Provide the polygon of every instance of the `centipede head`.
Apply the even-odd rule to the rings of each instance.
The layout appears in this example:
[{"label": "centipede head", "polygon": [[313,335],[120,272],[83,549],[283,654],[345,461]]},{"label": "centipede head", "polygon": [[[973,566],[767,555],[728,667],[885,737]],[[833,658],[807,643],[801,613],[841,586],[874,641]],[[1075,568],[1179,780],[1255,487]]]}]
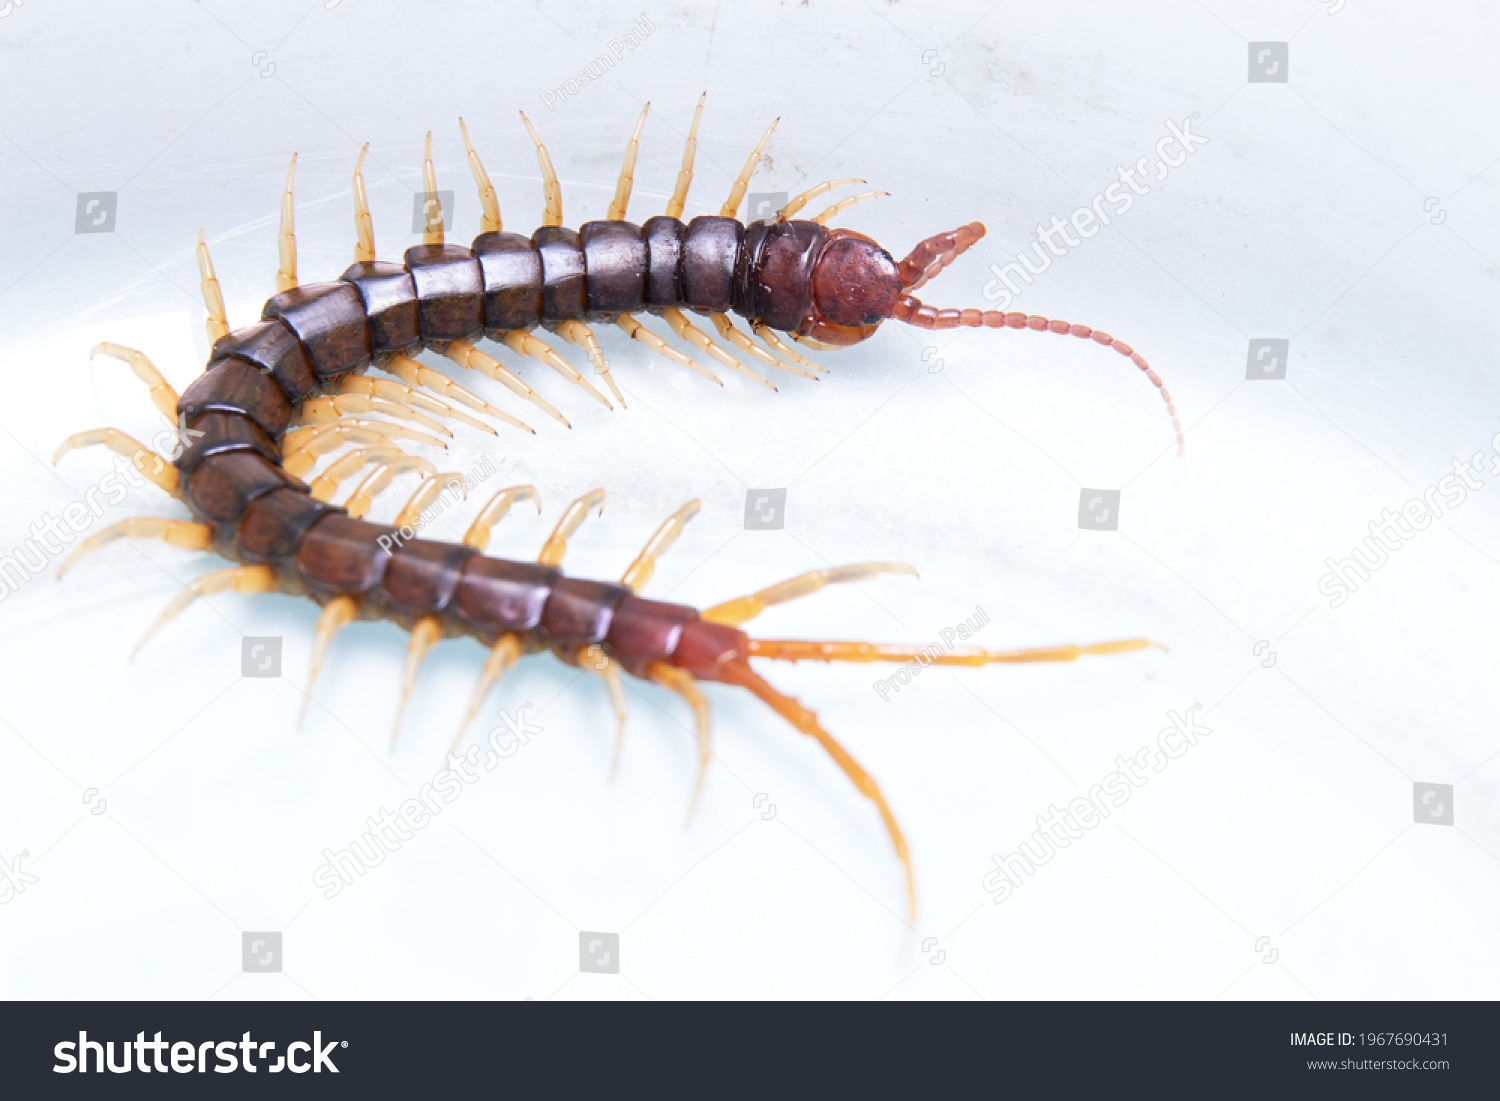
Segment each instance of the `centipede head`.
[{"label": "centipede head", "polygon": [[796,335],[804,340],[839,347],[855,344],[871,336],[885,318],[891,317],[905,289],[901,267],[889,253],[869,237],[844,228],[827,233],[812,270],[810,304]]}]

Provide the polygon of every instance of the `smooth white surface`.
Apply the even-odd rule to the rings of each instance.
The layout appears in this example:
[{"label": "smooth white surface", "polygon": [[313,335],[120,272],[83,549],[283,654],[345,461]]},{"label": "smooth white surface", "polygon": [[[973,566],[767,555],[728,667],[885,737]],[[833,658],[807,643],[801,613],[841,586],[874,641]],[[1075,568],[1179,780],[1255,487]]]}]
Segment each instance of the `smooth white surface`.
[{"label": "smooth white surface", "polygon": [[[600,337],[631,408],[609,414],[555,376],[499,353],[573,420],[569,432],[474,374],[459,380],[539,430],[490,437],[459,427],[446,468],[505,456],[486,490],[535,481],[547,511],[520,510],[496,530],[490,553],[530,558],[569,498],[602,484],[609,504],[571,543],[573,574],[614,578],[662,518],[695,495],[704,511],[663,563],[647,594],[704,606],[821,565],[876,559],[912,561],[923,574],[830,591],[754,622],[761,636],[928,641],[982,607],[993,619],[974,641],[995,648],[1148,634],[1172,650],[1071,664],[926,672],[886,703],[872,689],[875,667],[768,667],[767,677],[805,701],[880,781],[911,841],[922,913],[908,930],[899,869],[875,814],[821,753],[748,697],[714,687],[715,758],[695,816],[684,825],[696,759],[685,707],[658,688],[633,684],[621,770],[608,780],[614,722],[599,684],[542,656],[526,660],[491,698],[470,742],[527,699],[546,732],[482,778],[383,864],[328,901],[311,881],[325,847],[341,848],[437,774],[483,656],[472,641],[444,643],[427,662],[395,751],[386,749],[405,639],[392,625],[355,625],[335,641],[305,726],[296,728],[315,606],[285,597],[218,597],[192,608],[128,662],[133,641],[187,578],[223,563],[154,544],[114,545],[59,582],[42,575],[0,601],[0,859],[26,850],[37,882],[0,907],[0,996],[124,998],[1150,997],[1491,998],[1500,993],[1500,773],[1493,638],[1500,593],[1500,513],[1490,487],[1415,538],[1338,610],[1316,591],[1326,556],[1346,557],[1384,507],[1398,508],[1490,443],[1496,424],[1496,13],[1484,4],[1272,3],[681,6],[641,11],[574,5],[344,3],[20,6],[0,20],[0,183],[1,555],[94,482],[109,462],[98,449],[47,465],[65,434],[108,424],[147,437],[158,425],[125,367],[86,353],[101,338],[143,349],[181,389],[207,355],[191,245],[206,228],[233,325],[249,323],[273,287],[276,205],[288,154],[298,151],[297,224],[302,279],[334,278],[353,248],[348,173],[364,140],[378,250],[393,259],[407,246],[423,133],[432,128],[440,185],[457,192],[456,241],[478,230],[454,117],[464,115],[498,189],[507,227],[530,231],[542,210],[538,173],[516,109],[535,120],[561,177],[567,224],[603,216],[636,111],[649,98],[631,217],[662,209],[697,93],[709,90],[689,214],[713,213],[768,118],[783,117],[751,191],[785,191],[848,175],[894,193],[839,218],[901,254],[920,238],[978,218],[991,235],[922,294],[937,306],[983,306],[982,287],[1054,213],[1067,218],[1188,115],[1209,142],[1112,226],[1053,264],[1015,307],[1099,326],[1132,343],[1161,371],[1190,430],[1186,459],[1174,460],[1160,400],[1123,358],[1086,343],[1018,332],[924,333],[890,324],[859,349],[820,356],[832,376],[767,392],[726,375],[722,392],[607,330]],[[981,887],[993,853],[1014,851],[1049,806],[1083,794],[1196,700],[1213,732],[997,907]],[[636,49],[554,110],[543,99],[644,16],[654,29]],[[1290,40],[1290,84],[1246,84],[1247,40]],[[1413,781],[1455,783],[1456,827],[1412,826]],[[285,636],[284,679],[241,679],[240,636]],[[241,974],[241,930],[285,931],[283,974]],[[1291,337],[1288,380],[1245,383],[1248,339]],[[75,192],[119,191],[117,232],[74,236]],[[578,931],[621,933],[621,975],[578,974]],[[1118,533],[1077,529],[1080,488],[1123,488]],[[789,487],[785,531],[742,530],[749,487]],[[107,515],[183,516],[183,507],[145,489]],[[460,536],[478,499],[436,524],[437,538]]]}]

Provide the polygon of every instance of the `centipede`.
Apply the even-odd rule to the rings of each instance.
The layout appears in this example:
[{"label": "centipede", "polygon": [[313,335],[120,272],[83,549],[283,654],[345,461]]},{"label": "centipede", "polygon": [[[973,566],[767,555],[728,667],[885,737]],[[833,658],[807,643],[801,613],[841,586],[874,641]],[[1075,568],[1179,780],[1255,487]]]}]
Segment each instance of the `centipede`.
[{"label": "centipede", "polygon": [[[705,100],[699,99],[666,213],[637,225],[625,219],[647,103],[629,140],[608,216],[573,230],[562,226],[561,188],[544,144],[523,112],[544,185],[544,222],[529,236],[503,231],[497,196],[461,118],[458,124],[481,205],[481,233],[467,248],[445,242],[429,132],[421,166],[426,225],[400,264],[377,260],[360,150],[352,178],[356,243],[353,263],[332,283],[299,283],[293,208],[294,154],[281,197],[275,288],[256,323],[231,331],[203,230],[195,246],[211,353],[203,372],[179,396],[143,352],[106,341],[92,351],[126,363],[176,434],[167,456],[111,427],[70,435],[53,457],[98,444],[128,459],[142,478],[184,503],[192,519],[123,518],[80,542],[57,571],[119,539],[149,539],[235,562],[197,576],[172,600],[135,648],[199,598],[223,592],[289,594],[317,602],[308,695],[335,634],[355,620],[392,620],[409,634],[392,741],[426,655],[442,639],[473,638],[487,649],[455,747],[495,686],[522,655],[544,652],[601,680],[624,736],[624,676],[653,682],[679,697],[693,713],[698,749],[696,797],[711,759],[711,724],[705,682],[748,691],[799,733],[814,739],[877,812],[902,868],[910,916],[915,919],[917,894],[908,844],[877,782],[805,707],[763,678],[752,661],[906,662],[974,667],[1000,663],[1063,662],[1157,647],[1145,637],[1014,650],[950,649],[856,641],[753,638],[739,628],[764,610],[838,584],[916,571],[901,562],[871,562],[817,570],[704,609],[640,596],[662,556],[701,507],[692,499],[660,526],[616,582],[566,576],[561,568],[569,540],[605,499],[599,488],[569,503],[534,561],[487,556],[492,528],[518,503],[543,504],[534,485],[511,485],[487,500],[458,543],[422,538],[412,524],[460,476],[402,446],[446,450],[452,424],[498,436],[488,419],[534,435],[535,430],[414,357],[427,350],[491,379],[569,428],[566,416],[475,342],[486,338],[557,372],[606,408],[626,405],[589,324],[611,322],[652,352],[723,386],[716,374],[647,328],[637,315],[656,317],[703,358],[776,389],[744,360],[809,380],[828,373],[781,338],[820,351],[866,341],[886,319],[926,329],[1011,328],[1088,338],[1132,360],[1165,400],[1181,454],[1183,433],[1169,391],[1139,352],[1097,329],[1032,315],[925,306],[913,294],[984,236],[979,222],[921,240],[899,263],[870,237],[826,223],[874,191],[842,199],[808,220],[793,218],[810,200],[859,179],[830,180],[797,195],[771,218],[743,225],[735,215],[777,122],[772,122],[747,159],[718,215],[682,221]],[[421,474],[422,482],[389,524],[368,519],[375,498],[401,474]],[[610,395],[593,386],[538,330],[582,349]],[[724,345],[693,324],[687,313],[709,318]],[[341,505],[333,496],[364,471]]]}]

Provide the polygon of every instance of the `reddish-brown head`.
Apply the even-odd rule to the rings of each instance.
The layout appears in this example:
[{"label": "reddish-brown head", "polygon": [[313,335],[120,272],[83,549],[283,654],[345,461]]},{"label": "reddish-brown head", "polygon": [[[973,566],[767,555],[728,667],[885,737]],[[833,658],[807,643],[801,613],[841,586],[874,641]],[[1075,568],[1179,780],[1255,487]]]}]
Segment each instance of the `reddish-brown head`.
[{"label": "reddish-brown head", "polygon": [[796,334],[827,345],[845,346],[857,343],[872,335],[883,319],[890,317],[905,289],[899,265],[890,254],[872,239],[850,230],[840,229],[828,233],[813,265],[811,281],[812,294],[808,310]]}]

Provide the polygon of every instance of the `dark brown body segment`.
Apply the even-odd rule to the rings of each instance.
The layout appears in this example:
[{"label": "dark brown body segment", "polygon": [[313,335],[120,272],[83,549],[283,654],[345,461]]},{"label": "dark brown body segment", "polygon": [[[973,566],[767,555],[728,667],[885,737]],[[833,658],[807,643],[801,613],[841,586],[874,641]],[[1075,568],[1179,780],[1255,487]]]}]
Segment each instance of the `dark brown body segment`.
[{"label": "dark brown body segment", "polygon": [[191,477],[187,498],[194,512],[217,530],[221,527],[237,525],[250,501],[277,488],[301,486],[281,471],[278,465],[251,451],[233,451],[205,458]]},{"label": "dark brown body segment", "polygon": [[722,312],[730,309],[733,303],[734,273],[739,257],[744,228],[736,219],[718,216],[700,216],[692,220],[687,226],[683,236],[681,268],[681,289],[684,303],[698,310]]},{"label": "dark brown body segment", "polygon": [[642,237],[647,249],[646,300],[652,308],[676,307],[682,304],[681,278],[682,238],[685,227],[678,219],[666,216],[649,218],[642,226]]},{"label": "dark brown body segment", "polygon": [[532,244],[541,260],[542,280],[542,321],[554,322],[579,317],[585,312],[585,275],[584,258],[577,232],[563,227],[541,227],[532,235]]},{"label": "dark brown body segment", "polygon": [[556,569],[538,564],[511,561],[475,555],[464,567],[454,607],[459,618],[489,638],[507,631],[530,632],[538,626],[553,582],[560,575]]},{"label": "dark brown body segment", "polygon": [[360,368],[369,363],[372,354],[363,303],[360,294],[347,282],[301,285],[273,296],[263,306],[263,319],[281,318],[296,336],[318,378],[328,378]]},{"label": "dark brown body segment", "polygon": [[593,221],[580,226],[579,238],[584,258],[586,278],[586,317],[606,317],[640,309],[645,302],[648,261],[647,247],[639,226],[624,221]]},{"label": "dark brown body segment", "polygon": [[360,295],[367,319],[367,328],[372,354],[376,356],[394,352],[410,353],[420,348],[421,340],[418,323],[417,292],[411,275],[404,266],[383,262],[355,262],[340,276],[340,280],[353,285]]},{"label": "dark brown body segment", "polygon": [[188,421],[183,437],[182,449],[174,464],[182,477],[190,477],[204,459],[212,455],[241,450],[252,451],[259,454],[273,464],[279,466],[282,457],[270,435],[253,420],[241,413],[210,411]]},{"label": "dark brown body segment", "polygon": [[514,233],[488,232],[474,239],[473,250],[481,268],[484,291],[484,323],[487,335],[493,338],[506,331],[528,328],[538,323],[542,316],[542,274],[541,259],[528,238]]},{"label": "dark brown body segment", "polygon": [[616,605],[631,591],[622,585],[560,576],[554,582],[539,625],[543,636],[553,644],[581,646],[605,641]]},{"label": "dark brown body segment", "polygon": [[457,592],[465,565],[477,552],[463,545],[412,539],[397,546],[383,578],[382,589],[386,605],[399,613],[414,615],[440,613],[447,610]]},{"label": "dark brown body segment", "polygon": [[276,319],[262,322],[225,335],[215,342],[210,358],[210,364],[232,357],[255,365],[276,380],[288,400],[294,403],[300,402],[318,386],[317,378],[297,336],[283,321]]},{"label": "dark brown body segment", "polygon": [[443,343],[457,339],[468,339],[479,335],[483,328],[483,281],[480,266],[469,249],[449,244],[422,244],[406,250],[404,259],[416,289],[419,324],[422,339],[426,342]]},{"label": "dark brown body segment", "polygon": [[[745,304],[748,315],[757,318],[769,326],[786,331],[795,330],[812,303],[812,269],[828,234],[822,226],[810,221],[791,221],[768,225],[758,241],[759,246],[747,266],[750,272],[750,293]],[[751,252],[748,235],[745,252]]]},{"label": "dark brown body segment", "polygon": [[313,523],[304,533],[295,560],[297,573],[309,588],[322,595],[363,595],[379,584],[391,556],[386,546],[390,545],[393,528],[350,518],[340,512],[327,515]]},{"label": "dark brown body segment", "polygon": [[305,490],[277,488],[250,501],[239,524],[235,536],[243,560],[255,564],[268,564],[280,570],[289,569],[295,561],[304,533],[317,520],[330,513],[343,512],[341,508],[312,498]]},{"label": "dark brown body segment", "polygon": [[252,420],[271,436],[279,436],[290,423],[292,405],[276,380],[251,362],[236,357],[213,363],[181,395],[176,409],[180,424],[210,410],[242,415]]}]

